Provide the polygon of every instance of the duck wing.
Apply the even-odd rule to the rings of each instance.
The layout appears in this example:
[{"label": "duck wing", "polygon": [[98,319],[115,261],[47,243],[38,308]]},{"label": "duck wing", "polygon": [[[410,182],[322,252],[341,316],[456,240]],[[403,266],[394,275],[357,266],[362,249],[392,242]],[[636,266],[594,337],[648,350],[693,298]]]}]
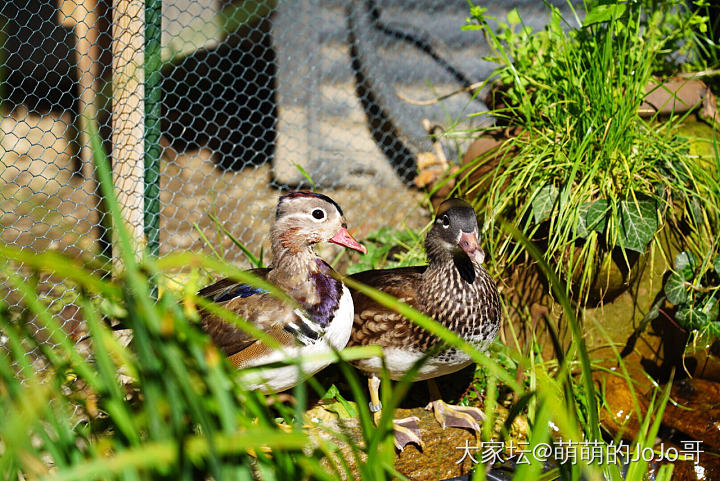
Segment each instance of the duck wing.
[{"label": "duck wing", "polygon": [[[246,284],[240,283],[230,278],[224,278],[198,291],[198,295],[205,297],[215,302],[219,302],[236,297],[247,297],[253,294],[264,291],[253,287]],[[262,279],[266,280],[271,268],[257,268],[246,271],[251,274]]]},{"label": "duck wing", "polygon": [[[322,330],[295,307],[279,300],[263,290],[246,284],[224,279],[203,289],[199,293],[245,320],[264,332],[283,346],[293,346],[314,343],[322,334]],[[213,341],[229,358],[232,364],[239,368],[253,365],[274,350],[251,334],[226,321],[222,317],[201,309],[201,327],[210,336]],[[249,272],[265,279],[270,269],[256,269]]]},{"label": "duck wing", "polygon": [[[354,324],[349,345],[369,345],[378,344],[386,347],[395,346],[401,346],[407,344],[410,335],[417,327],[410,321],[400,314],[388,308],[359,292],[351,290],[355,309]],[[395,297],[414,308],[421,309],[418,291],[422,274],[427,266],[418,266],[391,269],[365,271],[350,276],[352,279],[382,291]]]}]

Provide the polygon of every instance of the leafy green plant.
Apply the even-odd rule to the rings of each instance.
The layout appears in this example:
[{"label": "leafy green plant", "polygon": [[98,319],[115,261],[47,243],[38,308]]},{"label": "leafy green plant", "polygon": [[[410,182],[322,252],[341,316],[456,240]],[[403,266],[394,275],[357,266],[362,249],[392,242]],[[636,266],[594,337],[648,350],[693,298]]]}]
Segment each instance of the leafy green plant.
[{"label": "leafy green plant", "polygon": [[720,337],[719,307],[720,293],[720,253],[716,252],[714,257],[708,255],[703,259],[699,259],[690,251],[682,251],[675,257],[674,268],[665,281],[663,289],[666,299],[675,306],[675,313],[674,318],[685,328],[715,337]]},{"label": "leafy green plant", "polygon": [[347,273],[352,274],[372,269],[401,267],[415,265],[420,265],[426,261],[422,235],[409,229],[397,230],[387,227],[383,227],[378,230],[368,234],[364,241],[368,252],[348,268]]},{"label": "leafy green plant", "polygon": [[[585,19],[565,19],[557,8],[549,5],[550,21],[546,29],[536,32],[524,24],[515,10],[510,13],[506,22],[487,17],[485,9],[472,5],[465,30],[482,31],[494,55],[486,58],[499,64],[495,74],[499,84],[493,92],[495,108],[489,112],[500,125],[518,126],[520,131],[491,156],[480,157],[463,172],[456,188],[472,198],[479,210],[487,213],[486,226],[496,233],[490,239],[491,257],[511,263],[521,254],[518,244],[496,227],[498,217],[515,219],[521,231],[543,246],[545,258],[556,266],[555,273],[574,281],[570,288],[578,300],[585,299],[593,285],[606,283],[609,274],[603,267],[615,251],[625,271],[632,269],[634,253],[644,254],[665,225],[675,226],[676,209],[681,211],[693,202],[708,210],[720,211],[720,201],[708,195],[707,173],[689,153],[689,140],[675,134],[679,118],[644,120],[638,114],[654,71],[671,53],[669,49],[685,39],[684,30],[697,21],[690,10],[682,10],[677,23],[666,23],[668,9],[679,8],[678,2],[658,2],[654,11],[641,2],[587,2]],[[491,159],[498,165],[470,183],[473,172]],[[690,230],[712,227],[697,218]]]},{"label": "leafy green plant", "polygon": [[[717,14],[717,4],[707,0],[694,0],[691,7],[698,13],[692,20],[691,27],[682,30],[687,35],[685,44],[688,48],[687,61],[681,68],[689,68],[693,71],[703,71],[709,74],[708,79],[717,86],[717,72],[713,73],[711,69],[716,69],[720,63],[720,50],[719,46],[720,26],[720,18]],[[688,8],[687,4],[680,3],[679,9]]]}]

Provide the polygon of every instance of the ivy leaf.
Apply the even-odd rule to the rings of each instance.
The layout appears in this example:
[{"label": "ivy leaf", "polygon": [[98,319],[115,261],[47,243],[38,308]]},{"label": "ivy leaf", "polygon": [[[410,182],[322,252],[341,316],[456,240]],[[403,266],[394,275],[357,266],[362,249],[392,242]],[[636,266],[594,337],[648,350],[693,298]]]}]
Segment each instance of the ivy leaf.
[{"label": "ivy leaf", "polygon": [[621,201],[619,207],[619,245],[624,248],[638,252],[643,253],[658,229],[657,210],[655,201],[648,199],[647,200],[629,201]]},{"label": "ivy leaf", "polygon": [[534,217],[535,223],[539,223],[548,218],[559,195],[558,189],[552,184],[544,184],[535,194],[531,202],[532,213]]},{"label": "ivy leaf", "polygon": [[690,307],[684,307],[676,312],[676,319],[684,326],[690,328],[700,328],[706,325],[708,321],[708,315],[700,310]]},{"label": "ivy leaf", "polygon": [[669,302],[677,306],[678,305],[683,304],[688,301],[689,297],[688,292],[688,287],[685,280],[678,273],[674,272],[669,275],[664,286],[664,292]]},{"label": "ivy leaf", "polygon": [[659,317],[661,308],[665,302],[665,298],[659,297],[653,304],[645,315],[640,322],[640,326],[645,326],[649,322]]},{"label": "ivy leaf", "polygon": [[689,251],[682,251],[676,255],[674,262],[674,267],[677,274],[684,280],[690,280],[693,276],[697,262],[695,255]]},{"label": "ivy leaf", "polygon": [[584,204],[586,205],[581,206],[578,218],[577,233],[578,237],[583,238],[587,238],[591,230],[588,228],[587,213],[588,208],[589,204]]},{"label": "ivy leaf", "polygon": [[708,296],[701,310],[704,313],[712,320],[716,320],[718,316],[718,300],[714,297]]},{"label": "ivy leaf", "polygon": [[665,284],[664,289],[666,295],[669,302],[676,305],[687,303],[690,297],[688,282],[692,280],[696,263],[696,258],[692,252],[688,251],[682,251],[675,256],[674,263],[674,270],[668,278]]},{"label": "ivy leaf", "polygon": [[600,233],[604,232],[607,222],[607,214],[609,210],[609,202],[606,200],[598,200],[591,203],[586,203],[581,209],[580,215],[578,218],[578,235],[582,238],[586,238],[592,230],[596,231]]},{"label": "ivy leaf", "polygon": [[690,308],[684,307],[686,308],[679,309],[676,313],[674,318],[684,326],[688,325],[687,324],[687,321],[690,315],[689,312]]}]

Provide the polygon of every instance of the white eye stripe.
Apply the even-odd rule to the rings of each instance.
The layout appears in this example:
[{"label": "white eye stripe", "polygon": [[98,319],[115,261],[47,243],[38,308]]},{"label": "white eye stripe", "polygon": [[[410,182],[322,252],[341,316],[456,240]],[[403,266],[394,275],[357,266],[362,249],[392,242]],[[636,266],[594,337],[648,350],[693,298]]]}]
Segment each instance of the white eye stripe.
[{"label": "white eye stripe", "polygon": [[321,219],[317,219],[313,217],[312,212],[319,209],[316,208],[309,212],[300,212],[291,214],[287,214],[281,217],[284,219],[298,219],[307,220],[309,219],[315,222],[324,222],[327,218],[327,213]]}]

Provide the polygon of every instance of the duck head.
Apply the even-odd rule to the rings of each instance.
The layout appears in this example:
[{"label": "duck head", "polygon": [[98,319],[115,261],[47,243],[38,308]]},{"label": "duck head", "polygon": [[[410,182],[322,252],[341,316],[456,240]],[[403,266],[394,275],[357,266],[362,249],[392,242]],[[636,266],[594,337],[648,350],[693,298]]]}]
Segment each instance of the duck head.
[{"label": "duck head", "polygon": [[432,228],[426,238],[426,251],[431,261],[447,259],[449,257],[455,259],[459,256],[465,255],[475,263],[480,264],[484,262],[485,254],[478,242],[479,228],[474,210],[470,204],[458,198],[450,198],[439,205]]},{"label": "duck head", "polygon": [[301,191],[287,194],[280,197],[276,210],[275,221],[271,229],[271,240],[274,251],[276,247],[295,252],[311,249],[313,245],[323,242],[331,242],[363,253],[367,252],[366,248],[352,237],[348,231],[346,222],[342,210],[338,204],[330,198],[322,194]]}]

